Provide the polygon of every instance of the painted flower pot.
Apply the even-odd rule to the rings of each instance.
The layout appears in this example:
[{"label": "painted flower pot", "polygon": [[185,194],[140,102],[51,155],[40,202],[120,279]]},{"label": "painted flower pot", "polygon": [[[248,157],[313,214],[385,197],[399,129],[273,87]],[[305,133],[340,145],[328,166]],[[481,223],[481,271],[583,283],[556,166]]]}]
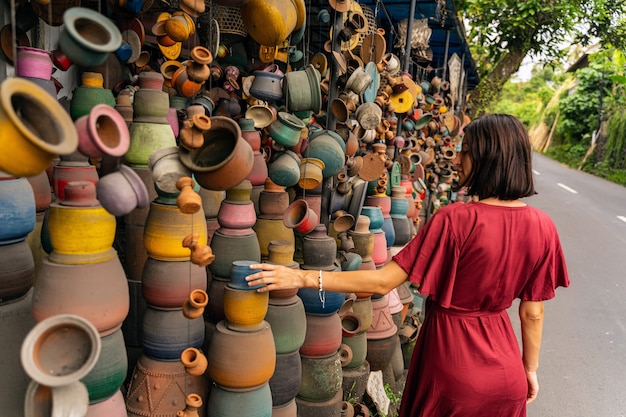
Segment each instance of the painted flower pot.
[{"label": "painted flower pot", "polygon": [[319,219],[315,211],[311,209],[306,201],[299,198],[289,205],[283,216],[283,223],[289,228],[296,230],[298,233],[305,234],[311,233],[319,223]]},{"label": "painted flower pot", "polygon": [[101,340],[97,329],[87,319],[71,314],[60,314],[43,320],[33,327],[24,340],[21,349],[21,361],[25,372],[37,383],[50,387],[66,386],[77,382],[84,377],[94,368],[101,351]]},{"label": "painted flower pot", "polygon": [[[227,235],[217,230],[214,234],[211,241],[211,247],[216,258],[208,267],[212,274],[229,280],[231,276],[231,268],[234,261],[238,261],[242,259],[253,261],[257,263],[261,261],[261,252],[259,242],[255,233],[240,236]],[[252,273],[251,269],[248,273]]]},{"label": "painted flower pot", "polygon": [[24,240],[29,233],[34,229],[36,220],[36,205],[34,192],[29,182],[26,178],[16,178],[0,172],[0,213],[2,213],[2,227],[0,227],[0,244],[6,244],[15,243]]},{"label": "painted flower pot", "polygon": [[258,272],[258,270],[252,269],[251,270],[250,265],[258,263],[257,261],[253,260],[236,260],[232,262],[230,274],[230,279],[229,286],[232,288],[244,290],[255,290],[262,287],[262,285],[249,286],[246,280],[247,276]]},{"label": "painted flower pot", "polygon": [[94,107],[99,104],[104,104],[114,108],[116,103],[116,100],[112,91],[108,89],[103,88],[104,79],[102,74],[97,72],[90,72],[88,71],[83,73],[81,80],[81,85],[76,88],[73,92],[72,99],[70,103],[70,115],[74,121],[89,114]]},{"label": "painted flower pot", "polygon": [[290,113],[284,112],[277,112],[277,119],[270,125],[269,134],[276,142],[286,147],[293,147],[298,143],[300,136],[300,132],[306,127],[302,120]]},{"label": "painted flower pot", "polygon": [[366,216],[370,219],[369,228],[372,232],[378,231],[382,228],[384,220],[382,210],[379,206],[363,206],[360,214]]},{"label": "painted flower pot", "polygon": [[226,321],[226,326],[231,330],[246,332],[251,332],[261,330],[264,325],[263,321],[268,310],[269,293],[259,293],[255,291],[251,291],[247,288],[235,288],[228,284],[224,289],[223,304]]},{"label": "painted flower pot", "polygon": [[81,117],[75,121],[75,124],[79,139],[78,150],[85,155],[95,158],[101,158],[105,156],[119,157],[125,154],[129,147],[130,141],[130,137],[127,125],[121,115],[112,107],[104,104],[100,104],[93,107],[88,115]]},{"label": "painted flower pot", "polygon": [[95,404],[101,402],[111,397],[117,393],[122,385],[127,375],[128,369],[128,359],[122,329],[119,329],[109,335],[101,337],[101,351],[98,359],[94,367],[86,376],[81,379],[81,382],[85,384],[89,394],[89,404]]},{"label": "painted flower pot", "polygon": [[142,327],[142,331],[141,342],[144,352],[152,358],[163,360],[178,360],[184,350],[190,347],[201,348],[205,337],[205,329],[203,320],[190,320],[185,317],[180,309],[162,310],[148,306],[144,313]]},{"label": "painted flower pot", "polygon": [[328,235],[325,224],[320,223],[315,226],[314,230],[303,238],[302,247],[302,253],[304,265],[308,269],[328,268],[334,265],[337,254],[337,244],[336,240]]},{"label": "painted flower pot", "polygon": [[335,314],[341,307],[345,301],[345,293],[325,291],[325,303],[321,302],[318,289],[302,288],[299,289],[297,295],[301,298],[304,305],[305,311],[307,314],[312,315],[325,316]]},{"label": "painted flower pot", "polygon": [[231,229],[227,233],[231,235],[236,234],[248,234],[252,233],[252,228],[256,222],[256,214],[253,202],[249,200],[247,204],[238,204],[235,202],[226,199],[222,201],[217,217],[221,228]]},{"label": "painted flower pot", "polygon": [[76,151],[78,144],[78,139],[75,127],[71,119],[59,102],[34,83],[20,78],[7,78],[0,85],[0,147],[5,150],[0,153],[0,170],[19,177],[26,177],[35,175],[47,169],[55,158],[59,155],[67,155]]},{"label": "painted flower pot", "polygon": [[133,102],[133,119],[135,122],[150,123],[159,123],[163,124],[168,123],[167,119],[170,106],[168,94],[161,89],[145,88],[141,88],[135,92]]},{"label": "painted flower pot", "polygon": [[205,143],[200,149],[188,150],[180,147],[179,156],[183,164],[191,170],[200,186],[210,190],[226,190],[235,186],[245,180],[252,170],[254,159],[252,148],[243,138],[238,124],[230,118],[216,116],[211,118],[211,128],[204,132]]},{"label": "painted flower pot", "polygon": [[17,46],[17,57],[15,67],[17,77],[31,77],[45,80],[49,80],[51,76],[53,67],[50,52],[46,50],[31,47],[21,46]]},{"label": "painted flower pot", "polygon": [[341,318],[335,313],[323,316],[306,313],[306,333],[304,341],[299,350],[302,355],[310,357],[321,357],[336,353],[341,344],[342,334]]},{"label": "painted flower pot", "polygon": [[92,68],[104,63],[111,52],[115,52],[122,44],[122,36],[116,25],[102,14],[90,9],[79,7],[73,7],[66,10],[63,15],[64,27],[59,36],[59,47],[71,62],[86,68]]}]

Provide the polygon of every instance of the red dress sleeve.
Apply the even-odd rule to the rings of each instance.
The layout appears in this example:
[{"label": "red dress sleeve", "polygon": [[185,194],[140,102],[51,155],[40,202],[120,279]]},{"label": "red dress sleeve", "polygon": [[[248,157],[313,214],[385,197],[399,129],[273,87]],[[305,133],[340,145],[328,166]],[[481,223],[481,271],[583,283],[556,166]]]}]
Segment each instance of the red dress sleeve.
[{"label": "red dress sleeve", "polygon": [[393,259],[408,275],[409,281],[419,285],[419,292],[424,295],[428,295],[442,306],[446,308],[450,307],[455,281],[460,249],[457,240],[452,231],[450,218],[443,210],[438,212],[422,227],[418,233]]}]

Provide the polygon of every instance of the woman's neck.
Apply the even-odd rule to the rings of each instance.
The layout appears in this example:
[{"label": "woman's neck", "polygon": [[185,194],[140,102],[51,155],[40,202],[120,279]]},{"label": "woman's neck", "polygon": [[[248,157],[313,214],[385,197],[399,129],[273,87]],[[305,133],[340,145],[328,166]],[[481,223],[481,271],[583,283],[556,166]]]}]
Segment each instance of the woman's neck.
[{"label": "woman's neck", "polygon": [[479,200],[480,203],[491,205],[511,207],[521,207],[526,206],[526,203],[518,199],[514,200],[500,200],[499,198],[495,197],[490,197],[483,199]]}]

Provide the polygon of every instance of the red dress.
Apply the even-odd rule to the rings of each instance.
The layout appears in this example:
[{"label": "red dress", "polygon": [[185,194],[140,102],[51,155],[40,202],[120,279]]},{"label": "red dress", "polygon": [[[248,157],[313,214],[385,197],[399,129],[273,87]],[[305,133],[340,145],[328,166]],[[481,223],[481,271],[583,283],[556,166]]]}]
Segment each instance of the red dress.
[{"label": "red dress", "polygon": [[532,207],[506,207],[475,203],[449,205],[439,210],[404,249],[392,258],[408,273],[410,282],[420,285],[419,292],[428,296],[425,321],[418,337],[409,369],[399,417],[526,417],[527,384],[518,343],[506,310],[515,299],[538,301],[552,299],[558,286],[568,287],[569,282],[565,261],[556,228],[546,213]]}]

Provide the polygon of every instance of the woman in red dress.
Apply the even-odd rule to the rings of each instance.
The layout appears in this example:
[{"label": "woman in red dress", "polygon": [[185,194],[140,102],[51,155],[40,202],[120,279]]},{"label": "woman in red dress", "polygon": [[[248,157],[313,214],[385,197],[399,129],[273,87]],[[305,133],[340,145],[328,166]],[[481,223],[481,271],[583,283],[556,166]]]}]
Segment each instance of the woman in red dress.
[{"label": "woman in red dress", "polygon": [[[461,149],[454,161],[460,186],[467,187],[468,195],[478,196],[477,202],[451,204],[440,209],[393,259],[380,270],[344,272],[323,272],[291,269],[269,264],[259,264],[252,267],[263,270],[248,277],[251,285],[266,284],[259,291],[306,287],[339,292],[369,292],[385,294],[408,280],[419,287],[420,293],[428,296],[425,319],[417,340],[408,373],[400,410],[400,417],[525,417],[526,405],[535,399],[539,389],[537,372],[544,314],[543,301],[553,298],[557,287],[570,285],[566,265],[556,228],[547,214],[524,203],[520,199],[535,194],[531,165],[532,150],[526,130],[516,118],[506,115],[486,115],[466,125]],[[519,310],[523,348],[521,353],[506,310],[516,298],[520,298]]]}]

